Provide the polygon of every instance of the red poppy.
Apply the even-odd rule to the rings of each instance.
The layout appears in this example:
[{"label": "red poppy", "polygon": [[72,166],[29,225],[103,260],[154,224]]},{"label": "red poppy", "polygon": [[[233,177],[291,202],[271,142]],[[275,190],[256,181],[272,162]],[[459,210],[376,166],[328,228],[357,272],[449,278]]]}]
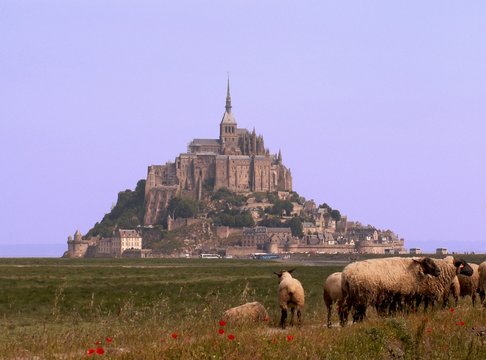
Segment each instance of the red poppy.
[{"label": "red poppy", "polygon": [[275,339],[274,337],[272,340],[272,343],[276,343],[277,341],[276,337]]},{"label": "red poppy", "polygon": [[288,343],[289,342],[293,340],[295,338],[291,335],[288,335],[287,338]]},{"label": "red poppy", "polygon": [[262,320],[265,322],[269,321],[269,319],[270,318],[266,317]]},{"label": "red poppy", "polygon": [[225,330],[223,329],[219,329],[218,333],[219,331],[219,335],[220,333],[221,335],[225,333]]},{"label": "red poppy", "polygon": [[177,333],[172,333],[171,336],[173,339],[177,339],[178,335]]},{"label": "red poppy", "polygon": [[465,322],[464,321],[460,321],[455,324],[458,326],[464,326],[465,324]]},{"label": "red poppy", "polygon": [[108,337],[105,339],[107,343],[110,343],[114,340],[110,337]]},{"label": "red poppy", "polygon": [[449,309],[450,313],[454,313],[455,309],[453,308],[451,308]]},{"label": "red poppy", "polygon": [[430,327],[426,329],[427,334],[428,333],[432,333],[432,327],[431,329]]},{"label": "red poppy", "polygon": [[90,348],[90,349],[87,350],[87,355],[90,356],[94,353],[95,353],[95,349]]},{"label": "red poppy", "polygon": [[97,354],[102,355],[106,352],[105,351],[102,347],[98,347],[96,350],[96,352]]},{"label": "red poppy", "polygon": [[228,337],[228,339],[232,341],[233,339],[234,341],[235,337],[233,334],[229,334]]},{"label": "red poppy", "polygon": [[94,344],[99,345],[101,344],[101,341],[97,340],[99,341],[95,341],[97,342]]},{"label": "red poppy", "polygon": [[225,326],[226,324],[227,323],[223,320],[220,320],[219,323],[220,326]]}]

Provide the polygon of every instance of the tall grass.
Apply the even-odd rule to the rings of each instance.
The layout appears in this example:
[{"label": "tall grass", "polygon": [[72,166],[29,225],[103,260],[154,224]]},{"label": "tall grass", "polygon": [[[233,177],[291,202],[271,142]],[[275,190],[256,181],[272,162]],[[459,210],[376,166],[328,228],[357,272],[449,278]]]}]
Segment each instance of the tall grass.
[{"label": "tall grass", "polygon": [[[129,261],[110,260],[100,261],[49,261],[25,260],[0,262],[0,359],[76,359],[104,357],[118,359],[422,359],[486,359],[486,339],[482,332],[486,327],[485,310],[481,307],[473,308],[468,298],[454,308],[379,319],[372,310],[364,323],[328,329],[324,327],[326,315],[322,299],[322,285],[325,277],[341,268],[318,266],[297,266],[295,276],[301,280],[306,291],[306,304],[303,327],[278,328],[277,279],[273,272],[292,265],[273,262],[202,260],[185,260]],[[230,323],[220,324],[222,310],[249,301],[259,301],[269,310],[270,320],[259,324],[234,325]]]}]

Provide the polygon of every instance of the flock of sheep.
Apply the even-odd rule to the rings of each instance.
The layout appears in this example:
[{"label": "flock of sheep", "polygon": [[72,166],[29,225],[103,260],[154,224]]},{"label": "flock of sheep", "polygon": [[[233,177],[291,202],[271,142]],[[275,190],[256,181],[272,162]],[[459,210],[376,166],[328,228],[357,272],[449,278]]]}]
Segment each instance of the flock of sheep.
[{"label": "flock of sheep", "polygon": [[[348,320],[349,313],[353,311],[353,323],[364,320],[368,306],[374,307],[379,315],[389,315],[399,311],[415,311],[423,303],[425,308],[438,302],[447,307],[450,295],[454,297],[456,305],[459,297],[471,296],[473,305],[476,303],[476,293],[480,298],[480,303],[486,305],[486,261],[479,265],[467,263],[463,260],[449,256],[443,259],[433,259],[428,257],[406,258],[397,257],[359,261],[348,264],[341,272],[331,274],[324,282],[323,297],[327,310],[327,327],[331,326],[332,305],[336,304],[341,325],[344,326]],[[295,311],[298,325],[302,324],[302,312],[305,302],[304,290],[299,280],[290,275],[294,269],[275,272],[279,279],[278,298],[281,312],[280,327],[286,328],[288,313],[290,309],[290,324],[293,324]],[[268,313],[260,302],[252,302],[225,311],[224,317],[232,322],[268,320]]]}]

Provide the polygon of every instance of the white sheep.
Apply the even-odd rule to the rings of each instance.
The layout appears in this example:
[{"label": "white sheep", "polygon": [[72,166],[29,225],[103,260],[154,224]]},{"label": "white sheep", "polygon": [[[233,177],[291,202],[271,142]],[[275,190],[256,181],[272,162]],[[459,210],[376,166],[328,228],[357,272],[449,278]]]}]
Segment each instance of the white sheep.
[{"label": "white sheep", "polygon": [[476,295],[478,291],[479,283],[479,275],[478,268],[479,270],[479,265],[473,263],[469,263],[469,264],[473,270],[473,274],[469,277],[464,275],[459,274],[457,277],[460,284],[460,297],[470,296],[474,307],[476,303]]},{"label": "white sheep", "polygon": [[405,258],[393,257],[391,258],[364,260],[349,264],[343,269],[342,276],[342,288],[344,300],[342,308],[341,325],[345,324],[348,313],[353,307],[355,311],[353,317],[353,321],[362,321],[366,314],[366,308],[371,305],[377,307],[377,309],[385,309],[392,306],[392,303],[397,302],[397,294],[402,298],[408,299],[413,297],[416,293],[420,282],[425,280],[429,274],[437,277],[441,273],[433,260],[427,257],[419,258]]},{"label": "white sheep", "polygon": [[341,312],[341,308],[343,301],[343,296],[341,284],[342,282],[341,278],[343,273],[337,272],[328,276],[325,281],[323,289],[323,296],[324,302],[327,308],[327,327],[331,327],[331,319],[332,307],[336,302],[337,306],[338,314],[342,313]]},{"label": "white sheep", "polygon": [[268,314],[264,306],[260,303],[255,301],[256,302],[251,302],[235,307],[226,310],[223,315],[223,318],[229,322],[238,323],[253,322],[257,322],[268,321]]},{"label": "white sheep", "polygon": [[479,283],[478,290],[480,298],[480,301],[485,307],[486,305],[485,299],[486,295],[486,261],[480,264],[478,268],[479,278]]},{"label": "white sheep", "polygon": [[282,328],[285,328],[288,308],[290,308],[291,314],[290,325],[293,325],[294,311],[297,310],[297,315],[298,325],[302,324],[302,312],[305,302],[305,297],[304,290],[299,280],[293,278],[291,274],[295,269],[287,270],[283,270],[279,272],[273,272],[278,276],[279,280],[278,294],[279,304],[281,311],[281,316],[280,323]]}]

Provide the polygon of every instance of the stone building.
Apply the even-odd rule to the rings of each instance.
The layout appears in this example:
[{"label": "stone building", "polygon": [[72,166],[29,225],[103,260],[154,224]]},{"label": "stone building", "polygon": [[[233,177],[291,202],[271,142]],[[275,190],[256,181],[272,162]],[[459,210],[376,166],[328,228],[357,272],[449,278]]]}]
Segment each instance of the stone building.
[{"label": "stone building", "polygon": [[181,195],[201,199],[204,191],[214,192],[223,187],[239,193],[252,192],[283,191],[292,191],[292,178],[290,170],[283,165],[281,152],[273,156],[265,147],[263,137],[257,136],[255,130],[251,132],[238,126],[232,110],[229,82],[228,82],[225,111],[219,126],[219,139],[193,139],[188,146],[188,151],[179,155],[174,162],[168,162],[164,165],[153,165],[148,167],[145,195],[146,201],[144,225],[152,225],[157,223],[166,208],[171,197]]}]

